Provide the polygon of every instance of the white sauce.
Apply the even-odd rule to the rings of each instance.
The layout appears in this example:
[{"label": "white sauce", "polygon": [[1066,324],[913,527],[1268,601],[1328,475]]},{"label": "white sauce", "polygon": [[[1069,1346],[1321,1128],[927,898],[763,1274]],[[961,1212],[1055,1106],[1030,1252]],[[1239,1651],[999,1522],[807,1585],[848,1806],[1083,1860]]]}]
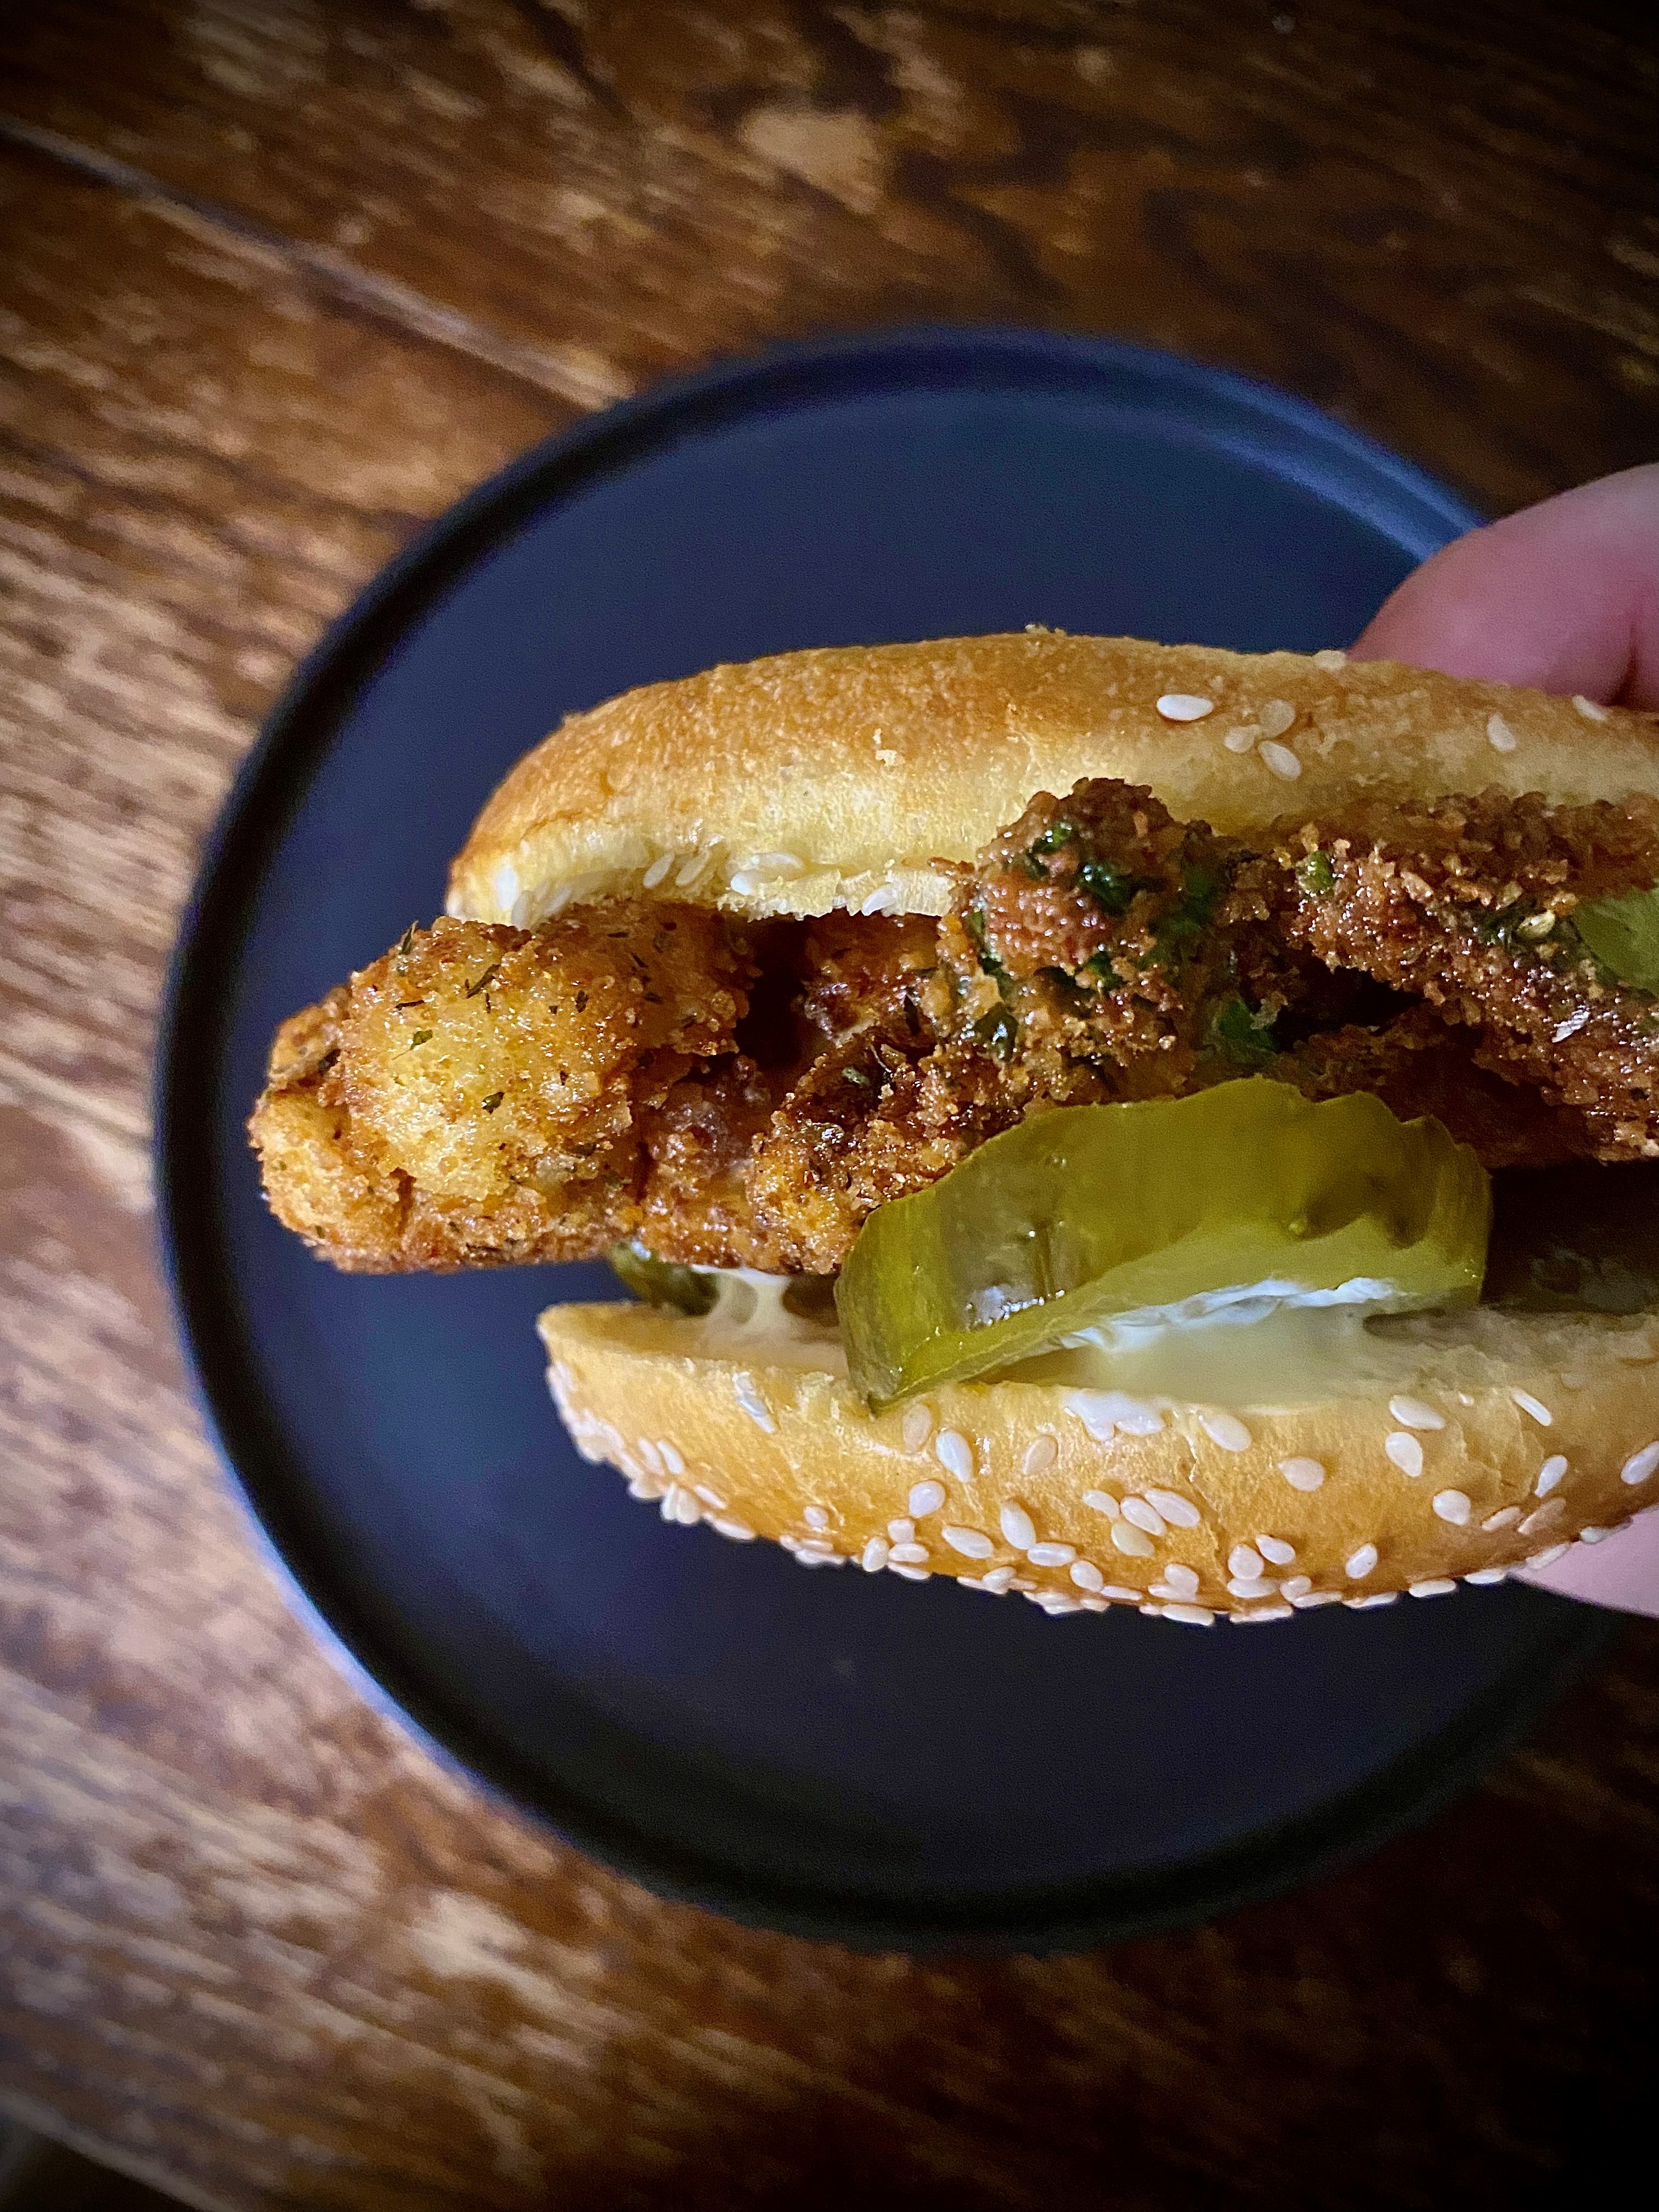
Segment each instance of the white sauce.
[{"label": "white sauce", "polygon": [[[1091,1391],[1116,1391],[1164,1413],[1196,1405],[1267,1413],[1351,1394],[1357,1384],[1393,1385],[1419,1363],[1367,1328],[1368,1320],[1400,1308],[1393,1285],[1359,1277],[1333,1289],[1310,1290],[1280,1278],[1202,1293],[1169,1306],[1136,1310],[1067,1338],[1061,1347],[1002,1370],[1004,1376]],[[847,1358],[835,1321],[795,1315],[782,1304],[792,1277],[738,1269],[714,1271],[717,1304],[708,1316],[685,1321],[688,1354],[846,1376]]]}]

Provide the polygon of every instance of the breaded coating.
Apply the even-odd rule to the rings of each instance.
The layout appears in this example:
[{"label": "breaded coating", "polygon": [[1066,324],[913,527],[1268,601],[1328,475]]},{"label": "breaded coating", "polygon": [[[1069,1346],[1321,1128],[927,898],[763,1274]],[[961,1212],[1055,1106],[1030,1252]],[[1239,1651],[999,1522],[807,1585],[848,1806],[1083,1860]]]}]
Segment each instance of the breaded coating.
[{"label": "breaded coating", "polygon": [[1473,1055],[1477,1064],[1579,1115],[1595,1157],[1608,1160],[1659,1157],[1659,1010],[1651,996],[1609,978],[1572,927],[1571,912],[1581,901],[1651,888],[1659,850],[1659,806],[1646,798],[1553,810],[1534,795],[1514,799],[1496,793],[1408,807],[1357,807],[1335,823],[1302,823],[1249,872],[1286,937],[1334,969],[1359,970],[1479,1032]]},{"label": "breaded coating", "polygon": [[1430,1008],[1415,1006],[1376,1029],[1352,1024],[1316,1032],[1273,1061],[1266,1070],[1316,1099],[1360,1091],[1373,1092],[1402,1121],[1429,1115],[1441,1121],[1455,1139],[1471,1146],[1487,1170],[1552,1165],[1590,1154],[1594,1143],[1582,1115],[1548,1104],[1535,1091],[1489,1072],[1471,1060],[1469,1041]]},{"label": "breaded coating", "polygon": [[731,1046],[754,973],[745,934],[702,909],[643,902],[572,912],[533,932],[447,919],[408,933],[398,948],[283,1026],[273,1050],[270,1084],[250,1126],[275,1212],[343,1266],[368,1270],[449,1267],[496,1261],[584,1257],[625,1231],[647,1170],[640,1123],[698,1060]]},{"label": "breaded coating", "polygon": [[252,1128],[273,1210],[337,1265],[361,1269],[429,1268],[595,1256],[622,1238],[688,1265],[833,1275],[874,1207],[936,1181],[976,1146],[1029,1114],[1074,1103],[1176,1096],[1250,1072],[1271,1074],[1317,1097],[1371,1090],[1402,1117],[1433,1114],[1492,1168],[1659,1153],[1659,1001],[1610,981],[1572,927],[1577,902],[1650,887],[1659,877],[1659,806],[1564,808],[1493,796],[1282,823],[1256,851],[1173,817],[1149,791],[1102,779],[1036,799],[961,876],[956,906],[944,919],[847,915],[751,924],[702,908],[645,898],[573,910],[533,931],[441,920],[283,1026]]}]

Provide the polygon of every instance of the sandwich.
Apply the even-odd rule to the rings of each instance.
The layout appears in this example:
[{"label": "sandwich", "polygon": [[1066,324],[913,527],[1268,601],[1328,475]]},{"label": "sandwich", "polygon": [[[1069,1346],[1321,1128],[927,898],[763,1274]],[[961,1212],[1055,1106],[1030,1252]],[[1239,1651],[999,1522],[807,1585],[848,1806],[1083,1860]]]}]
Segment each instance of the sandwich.
[{"label": "sandwich", "polygon": [[552,1393],[574,1443],[675,1522],[784,1544],[798,1560],[1024,1595],[1054,1613],[1128,1605],[1193,1626],[1435,1595],[1604,1537],[1659,1494],[1659,716],[1327,653],[1251,655],[1031,629],[1011,635],[789,653],[635,690],[567,720],[507,774],[452,867],[446,912],[282,1025],[250,1131],[276,1216],[337,1267],[374,1273],[609,1258],[635,1299],[552,1306],[540,1321]]}]

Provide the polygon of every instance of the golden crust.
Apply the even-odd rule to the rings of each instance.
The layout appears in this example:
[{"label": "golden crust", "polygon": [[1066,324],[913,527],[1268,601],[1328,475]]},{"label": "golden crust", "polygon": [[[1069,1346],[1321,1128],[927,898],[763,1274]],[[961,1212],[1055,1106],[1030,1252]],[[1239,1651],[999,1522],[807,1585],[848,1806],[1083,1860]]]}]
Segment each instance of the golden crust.
[{"label": "golden crust", "polygon": [[[1079,636],[1038,630],[927,643],[800,651],[639,689],[568,720],[514,767],[488,803],[450,874],[449,911],[483,921],[531,925],[572,902],[644,890],[754,915],[823,913],[836,906],[942,914],[951,884],[934,862],[965,863],[1042,790],[1061,794],[1085,775],[1148,784],[1178,817],[1246,835],[1303,807],[1318,816],[1369,795],[1385,799],[1484,790],[1538,791],[1560,804],[1659,792],[1659,716],[1611,708],[1584,714],[1570,700],[1373,662]],[[1193,722],[1164,719],[1156,702],[1170,694],[1211,700],[1212,710]],[[1238,751],[1224,741],[1238,729],[1266,738]]]},{"label": "golden crust", "polygon": [[[1050,1607],[1126,1601],[1251,1619],[1282,1617],[1296,1604],[1353,1601],[1515,1566],[1659,1502],[1659,1317],[1527,1314],[1484,1309],[1394,1325],[1386,1366],[1326,1401],[1285,1410],[1146,1409],[1048,1382],[1012,1380],[945,1387],[891,1413],[872,1417],[846,1382],[821,1366],[773,1364],[689,1321],[643,1305],[556,1306],[540,1316],[553,1395],[580,1451],[624,1471],[637,1495],[661,1498],[668,1518],[708,1521],[726,1534],[772,1537],[812,1559],[869,1561],[974,1580],[1006,1568]],[[1034,1561],[1009,1540],[1003,1509],[1026,1513],[1040,1542],[1072,1547],[1076,1559]],[[912,1520],[922,1558],[892,1559],[893,1521]],[[1161,1503],[1151,1536],[1123,1515],[1122,1500]],[[1113,1500],[1115,1522],[1089,1495]]]}]

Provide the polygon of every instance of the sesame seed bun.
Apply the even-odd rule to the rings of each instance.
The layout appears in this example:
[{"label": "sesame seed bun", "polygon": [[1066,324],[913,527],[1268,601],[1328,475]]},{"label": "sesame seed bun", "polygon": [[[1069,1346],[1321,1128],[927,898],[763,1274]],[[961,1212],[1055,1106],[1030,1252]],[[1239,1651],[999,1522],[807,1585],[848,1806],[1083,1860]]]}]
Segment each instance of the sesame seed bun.
[{"label": "sesame seed bun", "polygon": [[1042,790],[1062,795],[1082,776],[1111,776],[1150,786],[1177,817],[1243,836],[1302,805],[1312,817],[1359,795],[1425,797],[1494,788],[1570,803],[1659,791],[1659,717],[1332,654],[1251,654],[1032,630],[927,643],[801,651],[642,688],[569,718],[511,771],[486,805],[451,873],[447,910],[457,916],[531,927],[565,904],[642,890],[753,915],[821,914],[833,908],[943,914],[953,887],[936,862],[966,862]]},{"label": "sesame seed bun", "polygon": [[1295,1607],[1444,1593],[1461,1577],[1492,1580],[1581,1538],[1594,1541],[1659,1498],[1659,1317],[1472,1310],[1398,1320],[1379,1333],[1363,1380],[1340,1380],[1312,1404],[1174,1407],[1018,1378],[946,1387],[874,1416],[847,1382],[831,1339],[818,1364],[798,1345],[778,1361],[705,1323],[641,1304],[552,1307],[539,1320],[554,1399],[580,1453],[623,1471],[635,1496],[660,1500],[664,1516],[738,1539],[775,1538],[805,1565],[847,1563],[1020,1590],[1053,1611],[1133,1602],[1192,1623],[1285,1618]]},{"label": "sesame seed bun", "polygon": [[[1301,1402],[1211,1406],[1144,1402],[1026,1378],[949,1387],[878,1417],[852,1391],[836,1343],[781,1357],[645,1305],[555,1307],[541,1317],[554,1396],[580,1451],[616,1466],[670,1518],[786,1543],[805,1564],[847,1562],[1020,1591],[1054,1611],[1133,1601],[1184,1622],[1281,1618],[1297,1607],[1434,1595],[1601,1535],[1659,1497],[1659,1317],[1472,1310],[1388,1323],[1358,1369]],[[450,875],[451,914],[529,927],[568,904],[643,892],[758,917],[830,911],[944,914],[955,891],[946,865],[967,862],[1041,792],[1105,775],[1150,786],[1176,817],[1245,836],[1300,807],[1326,816],[1358,799],[1538,792],[1560,805],[1659,793],[1659,717],[1379,663],[1074,636],[1036,629],[1001,636],[791,653],[635,690],[568,720],[512,771],[487,805]]]}]

